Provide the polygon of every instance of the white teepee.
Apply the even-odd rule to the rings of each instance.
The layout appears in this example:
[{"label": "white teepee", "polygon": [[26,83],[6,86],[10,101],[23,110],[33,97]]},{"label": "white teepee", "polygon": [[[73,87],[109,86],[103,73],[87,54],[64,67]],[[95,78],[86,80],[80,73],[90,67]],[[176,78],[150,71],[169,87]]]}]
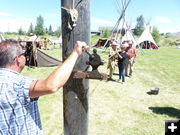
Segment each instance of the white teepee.
[{"label": "white teepee", "polygon": [[153,49],[157,49],[158,47],[156,43],[151,34],[151,29],[150,25],[147,25],[145,28],[145,29],[137,41],[137,42],[140,46],[141,43],[145,43],[146,48],[147,48],[147,44],[151,43],[152,44],[156,47]]},{"label": "white teepee", "polygon": [[5,39],[1,33],[0,36],[0,42],[4,41]]},{"label": "white teepee", "polygon": [[131,31],[132,30],[127,30],[124,36],[123,36],[121,41],[123,42],[124,41],[133,41],[133,46],[137,46],[137,42],[134,37]]},{"label": "white teepee", "polygon": [[62,35],[60,35],[60,36],[57,40],[49,39],[50,42],[54,45],[58,45],[62,46]]}]

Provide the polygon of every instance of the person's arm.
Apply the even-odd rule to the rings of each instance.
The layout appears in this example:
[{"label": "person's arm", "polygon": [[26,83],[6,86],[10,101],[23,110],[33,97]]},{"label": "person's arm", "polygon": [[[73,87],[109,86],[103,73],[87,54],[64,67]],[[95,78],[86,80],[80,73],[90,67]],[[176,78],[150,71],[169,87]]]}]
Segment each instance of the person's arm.
[{"label": "person's arm", "polygon": [[31,85],[29,90],[29,94],[30,98],[33,98],[48,94],[53,93],[55,92],[65,84],[72,72],[72,71],[77,59],[88,47],[85,42],[83,42],[77,41],[75,49],[73,51],[70,56],[66,59],[64,63],[51,73],[46,79],[42,80],[33,81]]},{"label": "person's arm", "polygon": [[138,50],[139,49],[135,48],[135,59],[138,55],[136,54],[138,54]]},{"label": "person's arm", "polygon": [[124,59],[123,58],[119,53],[117,50],[116,53],[120,59]]}]

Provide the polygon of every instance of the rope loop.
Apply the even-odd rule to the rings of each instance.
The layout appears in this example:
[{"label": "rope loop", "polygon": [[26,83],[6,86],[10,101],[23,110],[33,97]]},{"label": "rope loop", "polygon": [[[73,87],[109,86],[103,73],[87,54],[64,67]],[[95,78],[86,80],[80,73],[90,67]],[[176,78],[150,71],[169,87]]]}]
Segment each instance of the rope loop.
[{"label": "rope loop", "polygon": [[61,8],[63,9],[69,14],[68,23],[68,27],[71,31],[76,25],[76,23],[78,19],[78,11],[77,10],[73,8],[74,9],[68,9],[64,7]]}]

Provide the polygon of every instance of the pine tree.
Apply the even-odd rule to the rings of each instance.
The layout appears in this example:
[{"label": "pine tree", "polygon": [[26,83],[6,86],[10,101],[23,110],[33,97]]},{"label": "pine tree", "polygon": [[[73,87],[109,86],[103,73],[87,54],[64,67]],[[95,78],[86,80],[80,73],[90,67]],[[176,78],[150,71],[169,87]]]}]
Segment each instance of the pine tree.
[{"label": "pine tree", "polygon": [[28,32],[28,36],[30,33],[34,33],[34,31],[33,24],[31,22]]},{"label": "pine tree", "polygon": [[54,31],[55,36],[59,37],[61,33],[61,27],[58,27],[55,31],[55,33]]},{"label": "pine tree", "polygon": [[50,35],[54,35],[53,34],[52,26],[50,25],[48,30],[48,34]]},{"label": "pine tree", "polygon": [[105,28],[103,31],[103,36],[101,37],[106,38],[108,38],[110,35],[110,30],[109,32],[108,28]]},{"label": "pine tree", "polygon": [[36,35],[44,35],[44,20],[42,16],[40,15],[41,16],[37,17],[35,29],[35,31],[34,31]]},{"label": "pine tree", "polygon": [[138,16],[136,20],[137,22],[134,32],[135,35],[140,36],[144,30],[145,26],[144,28],[144,19],[143,15],[140,15],[139,18]]},{"label": "pine tree", "polygon": [[157,27],[153,27],[152,35],[156,43],[158,43],[160,39],[160,36],[159,31]]},{"label": "pine tree", "polygon": [[48,34],[48,28],[46,27],[44,31],[45,34]]},{"label": "pine tree", "polygon": [[25,35],[26,32],[24,31],[23,30],[21,26],[18,31],[18,34],[21,35]]}]

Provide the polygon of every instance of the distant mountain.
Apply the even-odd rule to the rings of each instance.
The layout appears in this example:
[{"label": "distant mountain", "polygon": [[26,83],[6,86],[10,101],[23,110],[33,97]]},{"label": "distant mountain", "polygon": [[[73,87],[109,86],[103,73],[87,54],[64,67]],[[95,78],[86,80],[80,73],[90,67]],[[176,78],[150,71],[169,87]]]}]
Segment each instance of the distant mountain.
[{"label": "distant mountain", "polygon": [[169,33],[170,36],[171,34],[171,36],[180,38],[180,32],[175,32],[177,33]]}]

